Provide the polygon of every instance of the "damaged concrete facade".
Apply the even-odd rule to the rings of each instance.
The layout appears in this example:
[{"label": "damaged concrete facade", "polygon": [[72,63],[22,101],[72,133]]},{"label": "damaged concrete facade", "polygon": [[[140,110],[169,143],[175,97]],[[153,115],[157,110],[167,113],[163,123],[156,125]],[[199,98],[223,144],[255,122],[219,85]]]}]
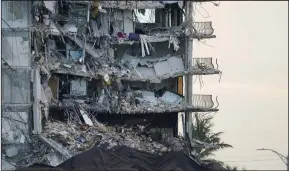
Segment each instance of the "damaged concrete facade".
[{"label": "damaged concrete facade", "polygon": [[[183,77],[189,75],[203,75],[220,74],[218,67],[214,63],[212,58],[191,58],[187,61],[188,56],[187,39],[194,39],[215,38],[212,22],[193,22],[192,17],[184,17],[184,6],[194,2],[183,1],[18,1],[6,1],[1,4],[8,7],[3,11],[2,28],[3,35],[2,42],[2,93],[2,142],[7,144],[5,156],[10,163],[17,166],[26,164],[19,164],[14,157],[21,152],[17,145],[27,144],[27,148],[21,151],[28,150],[34,142],[31,137],[37,136],[49,153],[40,160],[51,165],[56,165],[72,156],[89,149],[97,143],[101,145],[106,144],[110,146],[125,145],[154,153],[176,150],[188,150],[182,138],[178,138],[178,120],[180,112],[211,112],[218,111],[211,95],[192,94],[192,104],[188,104],[184,94]],[[144,12],[153,14],[153,21],[147,22],[140,22],[139,15]],[[209,147],[210,145],[195,141],[194,146],[204,145]],[[16,126],[11,126],[10,122]]]}]

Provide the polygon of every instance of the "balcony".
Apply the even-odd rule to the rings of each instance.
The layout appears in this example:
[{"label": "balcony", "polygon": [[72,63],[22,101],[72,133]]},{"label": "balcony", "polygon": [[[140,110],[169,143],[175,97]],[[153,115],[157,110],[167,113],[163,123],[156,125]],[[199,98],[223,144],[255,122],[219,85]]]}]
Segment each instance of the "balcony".
[{"label": "balcony", "polygon": [[[194,75],[202,75],[215,74],[219,74],[220,72],[220,70],[218,68],[217,58],[215,64],[214,66],[214,64],[211,57],[207,57],[209,58],[193,58],[192,63],[192,65],[191,70]],[[215,66],[216,64],[216,68]]]},{"label": "balcony", "polygon": [[209,110],[210,109],[214,109],[214,103],[212,99],[212,95],[207,95],[193,94],[193,106],[197,109],[205,109]]},{"label": "balcony", "polygon": [[194,22],[193,25],[193,38],[201,39],[204,38],[214,38],[217,36],[213,35],[214,31],[214,30],[212,26],[212,22],[210,21],[208,22]]}]

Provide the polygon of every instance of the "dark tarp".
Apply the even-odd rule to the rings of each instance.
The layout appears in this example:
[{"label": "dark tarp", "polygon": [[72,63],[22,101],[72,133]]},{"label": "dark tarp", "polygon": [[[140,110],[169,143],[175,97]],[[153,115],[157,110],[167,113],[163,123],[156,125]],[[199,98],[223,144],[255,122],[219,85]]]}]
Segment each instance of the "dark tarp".
[{"label": "dark tarp", "polygon": [[96,147],[92,148],[92,149],[75,156],[69,159],[56,167],[61,169],[68,170],[79,170],[83,169],[96,170],[124,170],[131,171],[129,170],[146,171],[165,171],[172,170],[197,171],[208,171],[209,169],[202,166],[198,164],[187,156],[187,155],[181,152],[169,152],[161,156],[153,155],[145,152],[141,152],[135,149],[124,146],[118,146],[111,150],[103,149],[105,148]]}]

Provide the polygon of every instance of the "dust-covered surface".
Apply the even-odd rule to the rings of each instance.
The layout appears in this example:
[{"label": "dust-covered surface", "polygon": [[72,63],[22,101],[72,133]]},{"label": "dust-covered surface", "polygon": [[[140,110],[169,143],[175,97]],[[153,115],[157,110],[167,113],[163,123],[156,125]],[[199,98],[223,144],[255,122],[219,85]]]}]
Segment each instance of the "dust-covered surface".
[{"label": "dust-covered surface", "polygon": [[[202,112],[217,111],[211,95],[193,95],[193,104],[188,105],[183,96],[176,92],[175,82],[168,82],[166,88],[153,88],[152,84],[160,84],[164,81],[186,75],[198,75],[221,74],[217,64],[212,63],[212,58],[192,58],[192,66],[188,67],[183,57],[187,52],[184,46],[185,37],[201,39],[206,38],[215,38],[211,22],[187,22],[180,19],[169,26],[158,17],[164,16],[164,8],[173,8],[182,16],[183,1],[46,1],[29,3],[25,1],[7,4],[11,10],[4,11],[3,22],[6,30],[2,41],[5,46],[2,60],[3,76],[2,128],[2,169],[12,170],[16,168],[27,166],[37,162],[55,166],[75,155],[88,150],[95,146],[111,149],[122,145],[154,154],[176,151],[181,151],[189,155],[196,155],[192,147],[202,146],[211,147],[201,142],[190,141],[170,136],[157,136],[141,126],[133,127],[116,126],[111,127],[100,124],[94,117],[99,114],[113,115],[128,114],[142,114],[153,113],[157,114],[188,111]],[[146,13],[146,9],[152,9],[156,10],[154,23],[142,23],[136,15]],[[63,122],[53,120],[51,115],[56,115],[60,118],[65,118]],[[51,113],[50,109],[55,107],[63,110],[59,113]],[[132,82],[141,82],[140,87],[131,86]],[[165,48],[156,48],[160,45],[165,45]]]}]

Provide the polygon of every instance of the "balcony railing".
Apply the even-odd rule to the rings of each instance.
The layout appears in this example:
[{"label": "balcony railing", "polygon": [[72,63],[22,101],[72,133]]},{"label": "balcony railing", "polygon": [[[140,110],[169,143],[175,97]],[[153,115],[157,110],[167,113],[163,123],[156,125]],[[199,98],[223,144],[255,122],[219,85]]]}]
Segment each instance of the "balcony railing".
[{"label": "balcony railing", "polygon": [[212,99],[212,95],[205,95],[193,94],[193,105],[195,108],[208,109],[212,109],[214,107],[214,103]]},{"label": "balcony railing", "polygon": [[218,65],[216,61],[217,68],[215,68],[215,66],[212,61],[212,58],[210,57],[208,58],[193,58],[192,62],[192,66],[195,67],[202,69],[214,69],[218,70]]},{"label": "balcony railing", "polygon": [[193,26],[195,30],[195,33],[193,33],[197,36],[211,36],[214,32],[214,30],[212,26],[212,22],[210,21],[208,22],[195,22],[194,21]]}]

